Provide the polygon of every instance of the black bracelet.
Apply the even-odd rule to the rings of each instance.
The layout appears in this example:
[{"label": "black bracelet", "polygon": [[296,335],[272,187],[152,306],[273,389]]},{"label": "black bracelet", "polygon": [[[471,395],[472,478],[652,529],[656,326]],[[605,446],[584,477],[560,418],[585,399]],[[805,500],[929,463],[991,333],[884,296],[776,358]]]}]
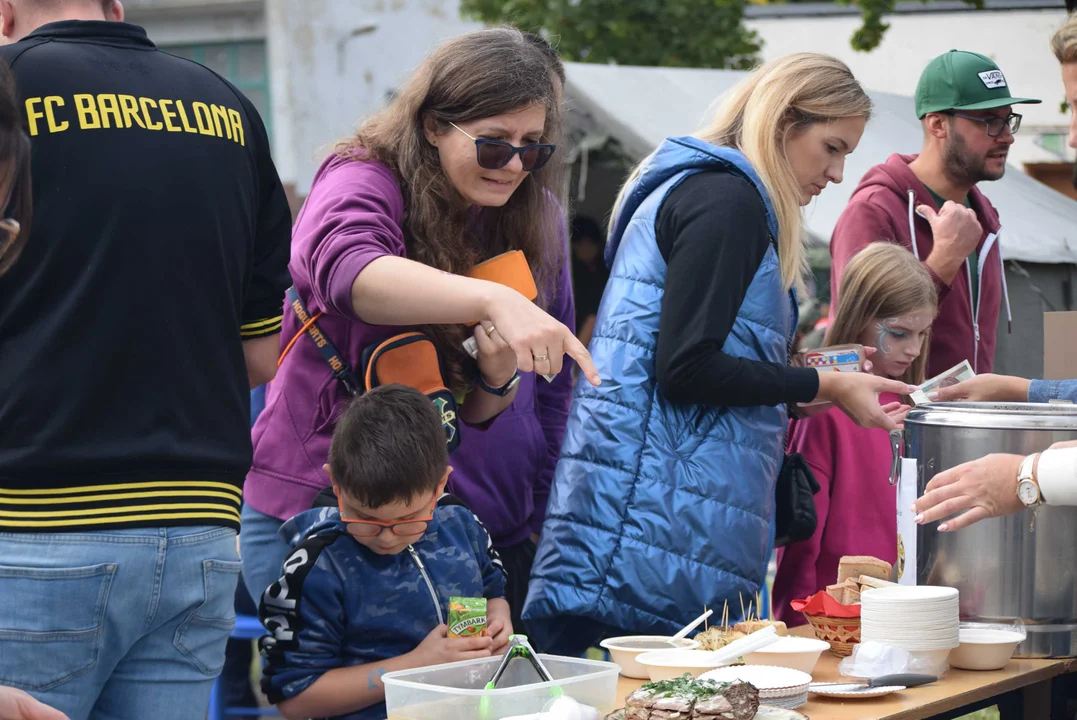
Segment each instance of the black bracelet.
[{"label": "black bracelet", "polygon": [[479,388],[485,392],[500,397],[504,397],[512,391],[520,381],[520,375],[518,369],[513,375],[505,384],[498,388],[491,387],[483,380],[481,372],[476,372],[476,383]]}]

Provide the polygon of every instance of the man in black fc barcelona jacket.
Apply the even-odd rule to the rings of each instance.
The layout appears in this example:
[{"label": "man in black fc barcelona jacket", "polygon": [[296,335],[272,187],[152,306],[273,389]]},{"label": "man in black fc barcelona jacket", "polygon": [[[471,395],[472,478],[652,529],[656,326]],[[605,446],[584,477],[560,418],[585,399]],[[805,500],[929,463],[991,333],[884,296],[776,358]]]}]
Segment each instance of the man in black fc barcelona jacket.
[{"label": "man in black fc barcelona jacket", "polygon": [[76,720],[83,718],[183,720],[204,714],[213,678],[219,673],[234,616],[233,600],[239,569],[236,545],[242,482],[250,466],[249,387],[266,382],[275,369],[290,241],[290,214],[259,114],[238,90],[206,67],[159,51],[141,28],[123,22],[123,6],[115,0],[0,0],[0,32],[13,43],[0,48],[0,56],[11,68],[32,151],[34,209],[30,234],[18,263],[0,280],[0,599],[0,685],[17,686]]}]

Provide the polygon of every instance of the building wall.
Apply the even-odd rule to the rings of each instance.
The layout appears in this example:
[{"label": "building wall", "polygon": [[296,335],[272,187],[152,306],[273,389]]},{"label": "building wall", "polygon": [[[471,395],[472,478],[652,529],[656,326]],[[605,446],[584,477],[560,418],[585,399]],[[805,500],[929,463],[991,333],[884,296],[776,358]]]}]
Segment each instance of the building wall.
[{"label": "building wall", "polygon": [[481,26],[460,19],[456,0],[266,0],[267,33],[271,72],[271,91],[278,141],[273,144],[281,176],[295,182],[297,194],[306,195],[317,167],[335,141],[353,132],[361,118],[383,107],[389,96],[431,49],[443,40]]},{"label": "building wall", "polygon": [[265,40],[265,32],[263,0],[217,0],[210,2],[203,0],[125,0],[124,5],[128,21],[145,27],[151,39],[160,46],[166,46]]},{"label": "building wall", "polygon": [[[1010,156],[1010,164],[1056,161],[1058,157],[1035,144],[1038,134],[1066,132],[1069,118],[1059,109],[1064,97],[1057,62],[1049,48],[1049,39],[1067,17],[1063,3],[1046,10],[1027,3],[1007,3],[1008,9],[926,11],[923,3],[907,3],[915,12],[897,13],[884,18],[890,26],[879,48],[869,53],[855,52],[848,42],[861,20],[857,13],[833,4],[787,5],[751,9],[746,25],[758,32],[764,43],[762,55],[765,60],[790,52],[807,51],[829,53],[845,61],[866,88],[912,96],[922,69],[932,58],[953,48],[976,51],[993,58],[1002,69],[1014,95],[1043,99],[1042,105],[1014,106],[1025,118]],[[932,2],[930,6],[957,6],[961,4]],[[1059,147],[1067,157],[1073,158],[1062,142]]]}]

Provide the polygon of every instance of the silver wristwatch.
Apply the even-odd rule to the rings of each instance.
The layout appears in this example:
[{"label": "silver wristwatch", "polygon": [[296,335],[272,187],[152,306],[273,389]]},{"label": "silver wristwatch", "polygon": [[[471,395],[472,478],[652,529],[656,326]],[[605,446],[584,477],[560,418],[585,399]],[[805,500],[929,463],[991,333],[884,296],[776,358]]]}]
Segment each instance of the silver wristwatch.
[{"label": "silver wristwatch", "polygon": [[1038,508],[1044,501],[1034,474],[1034,468],[1038,453],[1026,457],[1021,463],[1017,478],[1016,496],[1024,506],[1032,510],[1032,518],[1030,524],[1030,532],[1034,531],[1036,512]]}]

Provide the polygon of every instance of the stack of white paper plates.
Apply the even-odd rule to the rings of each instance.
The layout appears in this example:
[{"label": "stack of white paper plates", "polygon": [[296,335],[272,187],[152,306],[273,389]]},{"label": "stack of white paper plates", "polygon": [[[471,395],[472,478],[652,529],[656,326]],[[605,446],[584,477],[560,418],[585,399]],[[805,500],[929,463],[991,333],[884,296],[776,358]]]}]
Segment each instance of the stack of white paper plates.
[{"label": "stack of white paper plates", "polygon": [[916,653],[947,652],[959,646],[959,594],[956,588],[928,586],[897,586],[865,590],[861,596],[861,641],[881,643]]},{"label": "stack of white paper plates", "polygon": [[724,683],[741,681],[749,683],[758,689],[761,703],[768,705],[790,709],[796,709],[807,703],[809,686],[811,682],[811,675],[798,670],[776,666],[744,665],[719,668],[705,673],[700,678]]}]

